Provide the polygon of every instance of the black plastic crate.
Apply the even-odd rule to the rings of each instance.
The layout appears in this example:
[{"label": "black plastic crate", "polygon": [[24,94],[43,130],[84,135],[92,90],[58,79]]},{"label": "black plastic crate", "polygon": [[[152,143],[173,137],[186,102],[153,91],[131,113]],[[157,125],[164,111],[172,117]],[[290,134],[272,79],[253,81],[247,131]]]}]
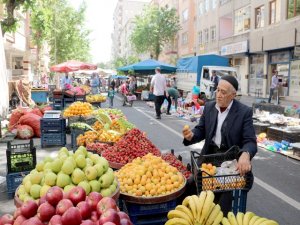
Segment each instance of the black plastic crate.
[{"label": "black plastic crate", "polygon": [[64,98],[63,105],[64,103],[63,107],[66,108],[72,104],[73,102],[74,104],[74,98]]},{"label": "black plastic crate", "polygon": [[7,143],[6,157],[7,159],[7,169],[8,173],[13,173],[25,171],[34,169],[36,165],[36,149],[33,144],[33,140],[32,139],[27,143],[17,144],[13,144],[10,142]]},{"label": "black plastic crate", "polygon": [[79,95],[74,97],[75,102],[78,101],[80,101],[85,102],[86,100],[86,96],[84,95]]},{"label": "black plastic crate", "polygon": [[60,133],[42,133],[41,138],[41,145],[42,147],[53,146],[65,146],[66,144],[66,132],[62,132]]},{"label": "black plastic crate", "polygon": [[284,140],[290,143],[295,143],[300,142],[300,132],[296,132],[284,131],[283,134],[282,140]]},{"label": "black plastic crate", "polygon": [[167,222],[168,218],[167,217],[167,213],[163,213],[155,215],[151,215],[133,216],[129,215],[131,222],[135,225],[163,225]]},{"label": "black plastic crate", "polygon": [[92,102],[94,103],[90,103],[93,107],[97,107],[101,108],[101,102]]},{"label": "black plastic crate", "polygon": [[267,130],[270,125],[270,124],[255,123],[252,125],[254,125],[255,133],[258,134],[263,133],[267,133]]},{"label": "black plastic crate", "polygon": [[8,196],[9,198],[13,198],[16,190],[22,182],[24,177],[31,172],[29,171],[23,171],[25,172],[11,173],[6,175],[7,191]]},{"label": "black plastic crate", "polygon": [[272,139],[270,140],[275,140],[281,142],[283,139],[283,130],[281,129],[279,129],[275,127],[269,127],[267,130],[267,138]]},{"label": "black plastic crate", "polygon": [[77,138],[80,134],[84,134],[87,130],[84,130],[75,128],[71,128],[71,146],[74,151],[77,147]]},{"label": "black plastic crate", "polygon": [[56,110],[62,110],[64,106],[63,101],[63,99],[53,99],[53,109]]},{"label": "black plastic crate", "polygon": [[60,133],[66,130],[66,119],[61,118],[57,119],[50,119],[42,118],[40,121],[41,133]]}]

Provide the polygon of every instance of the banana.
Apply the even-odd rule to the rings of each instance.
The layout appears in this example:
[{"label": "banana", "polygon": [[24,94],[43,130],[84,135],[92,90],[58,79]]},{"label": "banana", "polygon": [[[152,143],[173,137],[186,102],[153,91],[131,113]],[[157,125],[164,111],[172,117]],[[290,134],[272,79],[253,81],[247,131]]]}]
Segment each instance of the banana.
[{"label": "banana", "polygon": [[200,224],[203,224],[203,222],[208,215],[211,205],[212,204],[214,200],[214,196],[213,192],[209,190],[208,192],[207,190],[207,194],[205,199],[203,208],[201,214],[200,220]]},{"label": "banana", "polygon": [[213,224],[211,225],[220,225],[218,224],[222,221],[223,217],[223,213],[224,212],[220,211],[215,219]]},{"label": "banana", "polygon": [[186,206],[182,205],[178,205],[175,209],[184,213],[189,217],[191,221],[194,221],[194,218],[192,213]]},{"label": "banana", "polygon": [[215,206],[209,216],[205,224],[205,225],[209,225],[213,224],[214,221],[217,216],[221,210],[221,208],[219,204],[215,205]]},{"label": "banana", "polygon": [[225,217],[224,216],[221,222],[222,222],[222,225],[231,225],[227,218]]},{"label": "banana", "polygon": [[183,205],[187,207],[189,203],[189,200],[191,196],[188,196],[183,200],[182,205]]},{"label": "banana", "polygon": [[203,222],[203,224],[206,224],[206,222],[210,215],[212,211],[216,204],[214,203],[212,203],[210,207],[210,209],[206,217]]},{"label": "banana", "polygon": [[196,218],[197,214],[197,210],[196,203],[192,195],[189,199],[189,208],[190,208],[194,218]]},{"label": "banana", "polygon": [[259,218],[260,220],[260,217],[256,215],[252,217],[249,222],[249,225],[253,225]]},{"label": "banana", "polygon": [[191,225],[193,224],[191,218],[190,220],[189,216],[181,211],[177,210],[171,210],[167,215],[168,219],[179,218],[186,220]]},{"label": "banana", "polygon": [[279,225],[276,221],[272,220],[267,220],[263,222],[259,225]]},{"label": "banana", "polygon": [[228,213],[227,217],[231,225],[238,225],[235,215],[234,216],[233,212],[228,212]]},{"label": "banana", "polygon": [[238,225],[243,225],[243,221],[244,213],[240,212],[238,212],[236,217]]},{"label": "banana", "polygon": [[257,220],[256,221],[253,225],[259,225],[268,219],[266,218],[261,218]]},{"label": "banana", "polygon": [[249,225],[249,223],[252,217],[256,215],[252,212],[246,212],[243,219],[243,225]]},{"label": "banana", "polygon": [[197,213],[198,211],[197,216],[197,220],[200,221],[201,213],[203,209],[204,204],[207,193],[206,191],[202,191],[199,196],[199,207]]},{"label": "banana", "polygon": [[181,218],[173,218],[169,220],[164,224],[167,225],[189,225],[188,221],[185,220]]},{"label": "banana", "polygon": [[195,213],[194,217],[197,222],[197,217],[200,206],[200,204],[199,199],[197,195],[193,195],[192,198],[195,204],[196,208],[196,215]]}]

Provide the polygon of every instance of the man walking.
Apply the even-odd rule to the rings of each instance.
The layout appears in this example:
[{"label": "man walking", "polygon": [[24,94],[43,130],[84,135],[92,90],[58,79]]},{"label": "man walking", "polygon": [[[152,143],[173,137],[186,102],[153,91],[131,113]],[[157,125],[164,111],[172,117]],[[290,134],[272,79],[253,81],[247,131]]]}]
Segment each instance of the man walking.
[{"label": "man walking", "polygon": [[210,88],[211,94],[210,98],[213,99],[215,98],[215,92],[217,88],[219,82],[219,78],[216,74],[216,71],[212,71],[211,81],[213,82],[214,86],[213,86]]},{"label": "man walking", "polygon": [[156,67],[155,72],[156,73],[153,77],[151,81],[151,92],[152,90],[154,95],[154,99],[156,114],[156,119],[161,119],[161,107],[163,103],[165,98],[166,88],[166,80],[165,76],[160,73],[161,71],[160,67]]},{"label": "man walking", "polygon": [[278,88],[279,84],[278,75],[278,71],[275,70],[273,73],[272,80],[271,79],[270,93],[268,101],[268,103],[271,103],[272,98],[274,94],[274,92],[277,88],[277,104],[279,104],[279,97]]}]

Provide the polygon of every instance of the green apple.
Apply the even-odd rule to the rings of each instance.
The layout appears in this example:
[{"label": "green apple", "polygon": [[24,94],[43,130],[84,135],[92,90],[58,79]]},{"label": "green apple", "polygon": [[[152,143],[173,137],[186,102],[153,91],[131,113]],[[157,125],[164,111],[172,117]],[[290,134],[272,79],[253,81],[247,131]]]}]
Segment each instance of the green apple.
[{"label": "green apple", "polygon": [[62,153],[68,156],[69,154],[69,152],[67,148],[66,147],[62,147],[59,151],[59,152],[57,153],[62,154]]},{"label": "green apple", "polygon": [[31,181],[29,180],[25,182],[27,183],[24,184],[25,189],[28,194],[30,193],[30,189],[32,185]]},{"label": "green apple", "polygon": [[59,173],[57,177],[56,185],[62,188],[63,188],[71,183],[71,179],[69,175],[68,177],[68,175],[63,173]]},{"label": "green apple", "polygon": [[27,175],[23,178],[22,182],[23,186],[26,182],[31,180],[31,175],[29,174]]},{"label": "green apple", "polygon": [[99,183],[100,181],[101,188],[107,188],[113,183],[114,179],[114,175],[112,173],[112,175],[108,173],[108,174],[106,173],[104,174],[99,178]]},{"label": "green apple", "polygon": [[41,172],[38,172],[31,174],[31,178],[30,180],[32,184],[40,184],[41,181],[43,177],[43,173]]},{"label": "green apple", "polygon": [[103,197],[107,197],[111,196],[112,193],[110,188],[104,188],[106,189],[101,189],[101,191],[100,192]]},{"label": "green apple", "polygon": [[67,159],[63,164],[62,168],[61,169],[62,172],[68,175],[72,174],[74,170],[75,167],[71,160]]},{"label": "green apple", "polygon": [[77,156],[75,160],[76,162],[77,167],[81,168],[82,170],[85,166],[86,168],[87,163],[85,157],[82,155],[78,155],[80,156]]},{"label": "green apple", "polygon": [[93,181],[89,181],[89,183],[91,187],[91,192],[100,192],[101,186],[100,187],[100,182],[97,180],[91,180]]},{"label": "green apple", "polygon": [[81,186],[85,191],[87,196],[91,191],[91,187],[90,184],[86,181],[83,181],[79,183],[78,186]]},{"label": "green apple", "polygon": [[44,197],[42,196],[46,195],[47,192],[51,187],[47,185],[43,185],[40,190],[40,197]]},{"label": "green apple", "polygon": [[81,170],[81,169],[77,168],[73,171],[71,178],[72,178],[72,181],[74,184],[78,184],[86,179],[85,173]]},{"label": "green apple", "polygon": [[109,164],[107,160],[103,157],[99,157],[98,162],[97,160],[97,164],[99,164],[103,166],[104,172],[104,173],[108,170],[109,166]]},{"label": "green apple", "polygon": [[45,176],[44,183],[45,185],[54,186],[56,183],[57,176],[56,174],[52,172],[48,172],[48,174],[47,172]]},{"label": "green apple", "polygon": [[71,183],[71,184],[68,185],[64,187],[64,192],[66,192],[66,193],[70,191],[74,186],[75,188],[75,185]]},{"label": "green apple", "polygon": [[31,197],[34,197],[32,198],[36,199],[40,197],[40,194],[41,186],[37,184],[33,184],[30,189],[30,193]]},{"label": "green apple", "polygon": [[111,191],[111,193],[114,193],[116,191],[116,187],[113,183],[112,186],[111,184],[109,188]]},{"label": "green apple", "polygon": [[48,162],[52,162],[53,160],[54,159],[49,156],[48,156],[44,158],[44,162],[47,163]]},{"label": "green apple", "polygon": [[[87,157],[87,149],[83,146],[79,146],[77,150],[77,151],[80,150],[83,152],[85,157]],[[76,152],[75,151],[75,153],[76,153]]]},{"label": "green apple", "polygon": [[26,193],[25,186],[24,185],[20,185],[17,192],[18,196],[23,195]]},{"label": "green apple", "polygon": [[94,180],[97,178],[98,173],[96,168],[92,166],[88,167],[87,168],[85,171],[85,174],[87,178],[89,181]]},{"label": "green apple", "polygon": [[101,177],[104,172],[104,167],[102,165],[98,164],[97,164],[93,166],[97,171],[98,178],[99,177]]},{"label": "green apple", "polygon": [[37,162],[36,169],[39,173],[40,172],[44,170],[44,165],[46,164],[42,161],[38,163]]},{"label": "green apple", "polygon": [[86,158],[86,161],[87,165],[93,166],[93,162],[90,158]]},{"label": "green apple", "polygon": [[58,173],[61,169],[63,164],[63,160],[56,158],[58,159],[56,159],[52,162],[51,163],[50,167],[53,172]]},{"label": "green apple", "polygon": [[26,191],[24,194],[18,195],[19,199],[24,202],[24,198],[27,196],[29,196]]}]

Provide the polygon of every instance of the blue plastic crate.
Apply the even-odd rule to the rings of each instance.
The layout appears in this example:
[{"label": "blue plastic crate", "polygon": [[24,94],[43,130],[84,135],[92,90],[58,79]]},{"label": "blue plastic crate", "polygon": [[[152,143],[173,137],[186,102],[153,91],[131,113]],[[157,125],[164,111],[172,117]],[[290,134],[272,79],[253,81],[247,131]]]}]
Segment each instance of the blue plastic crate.
[{"label": "blue plastic crate", "polygon": [[48,101],[48,92],[46,91],[32,91],[31,93],[31,97],[34,102],[37,103],[47,103]]},{"label": "blue plastic crate", "polygon": [[237,212],[241,212],[245,213],[246,211],[247,199],[247,195],[248,191],[242,190],[237,190],[233,191],[232,211],[235,213],[233,214],[237,214]]},{"label": "blue plastic crate", "polygon": [[13,197],[15,192],[18,187],[22,182],[24,177],[31,172],[29,171],[23,171],[25,172],[11,173],[6,175],[7,189],[8,197],[11,198]]},{"label": "blue plastic crate", "polygon": [[131,216],[129,215],[131,222],[135,225],[164,225],[167,221],[167,213],[163,213],[165,214],[155,215]]},{"label": "blue plastic crate", "polygon": [[66,130],[66,119],[61,118],[59,119],[50,119],[42,118],[40,121],[40,125],[41,133],[60,133]]},{"label": "blue plastic crate", "polygon": [[63,133],[42,133],[41,138],[41,145],[42,147],[53,146],[65,146],[66,144],[66,132],[61,132]]}]

